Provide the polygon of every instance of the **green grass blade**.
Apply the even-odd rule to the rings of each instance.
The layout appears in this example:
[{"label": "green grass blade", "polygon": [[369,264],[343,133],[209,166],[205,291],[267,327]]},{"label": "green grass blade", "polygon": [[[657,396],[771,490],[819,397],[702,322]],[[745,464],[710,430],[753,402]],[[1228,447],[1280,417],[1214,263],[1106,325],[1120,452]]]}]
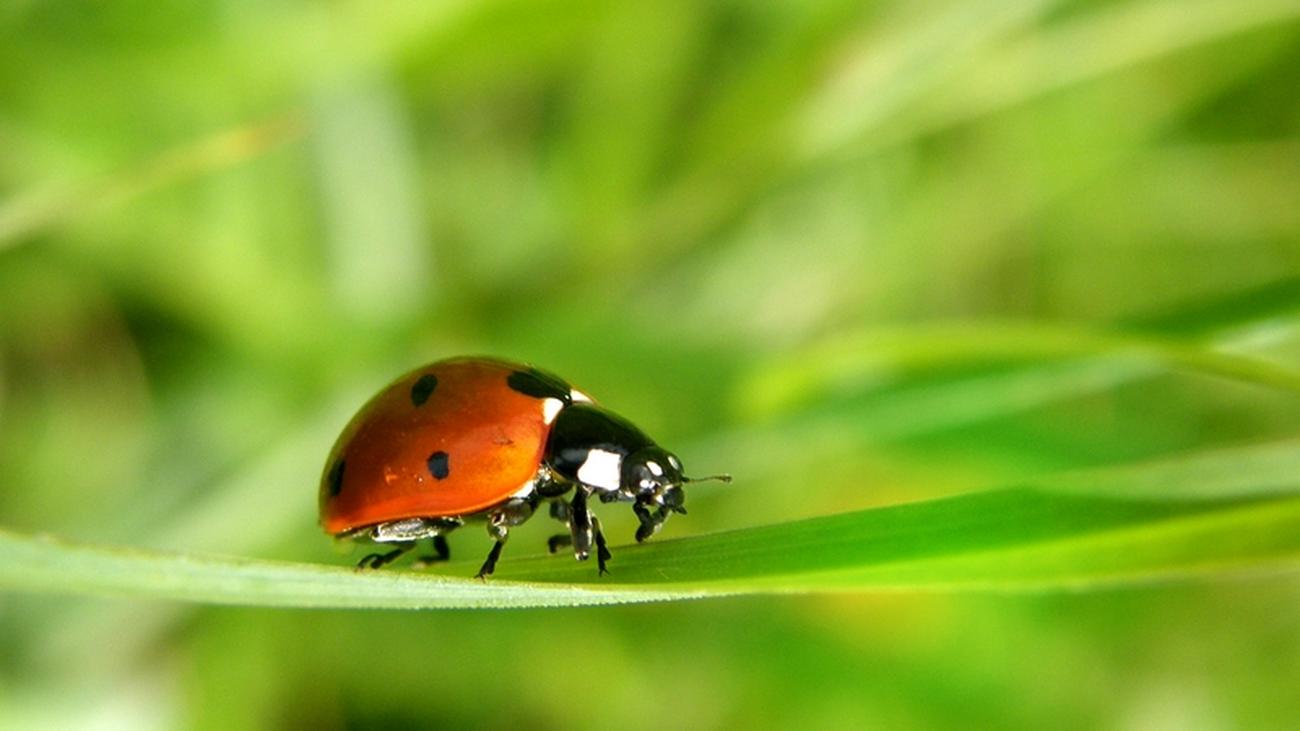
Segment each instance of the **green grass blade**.
[{"label": "green grass blade", "polygon": [[[1067,585],[1108,583],[1149,576],[1177,574],[1212,566],[1227,570],[1300,559],[1300,497],[1198,501],[1140,501],[1013,488],[643,545],[617,551],[616,581],[631,585],[723,588],[745,592],[847,590],[956,589],[975,585],[1008,590],[1043,589]],[[502,578],[550,582],[590,580],[589,568],[532,556],[503,565]]]},{"label": "green grass blade", "polygon": [[484,608],[583,605],[672,600],[731,594],[924,590],[1043,591],[1097,587],[1191,576],[1223,576],[1300,567],[1300,496],[1207,500],[1130,500],[1014,488],[675,540],[615,548],[610,575],[598,579],[594,566],[558,556],[508,556],[491,582],[468,579],[478,562],[461,560],[445,567],[446,576],[397,570],[365,573],[343,568],[76,545],[0,532],[0,589],[11,591],[111,594],[241,605],[358,608]]},{"label": "green grass blade", "polygon": [[484,582],[468,578],[437,576],[405,571],[360,572],[349,567],[327,566],[114,547],[81,545],[45,537],[31,537],[0,530],[0,591],[115,595],[160,598],[215,604],[315,608],[489,608],[594,605],[690,598],[715,593],[699,591],[636,591],[598,586],[520,585],[505,581]]},{"label": "green grass blade", "polygon": [[93,180],[68,185],[56,190],[35,191],[0,201],[0,250],[16,245],[54,226],[99,208],[107,208],[136,198],[148,192],[242,164],[301,137],[305,131],[304,124],[297,114],[289,113],[269,120],[234,127],[167,151],[142,163]]},{"label": "green grass blade", "polygon": [[764,416],[785,411],[829,392],[856,390],[925,370],[991,362],[1027,364],[1085,358],[1126,358],[1174,369],[1216,376],[1300,396],[1300,370],[1256,356],[1203,345],[1147,336],[1092,331],[1061,326],[1011,322],[998,324],[933,326],[902,331],[888,330],[869,331],[838,339],[760,367],[738,391],[750,416]]}]

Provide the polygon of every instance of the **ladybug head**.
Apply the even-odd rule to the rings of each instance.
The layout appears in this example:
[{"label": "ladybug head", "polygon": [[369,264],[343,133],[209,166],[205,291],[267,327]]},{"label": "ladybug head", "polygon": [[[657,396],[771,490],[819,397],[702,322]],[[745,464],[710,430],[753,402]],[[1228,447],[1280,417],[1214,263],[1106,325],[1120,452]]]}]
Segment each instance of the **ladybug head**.
[{"label": "ladybug head", "polygon": [[628,455],[623,461],[621,479],[621,492],[642,504],[659,506],[675,512],[684,512],[684,495],[681,489],[682,483],[686,481],[682,474],[680,461],[672,454],[657,446],[648,446]]},{"label": "ladybug head", "polygon": [[649,446],[628,455],[623,462],[620,492],[628,499],[635,501],[636,505],[634,509],[641,523],[636,532],[636,541],[641,542],[654,535],[672,513],[686,513],[683,485],[705,479],[717,479],[728,483],[731,478],[727,475],[695,479],[685,477],[682,473],[682,465],[674,455],[656,446]]},{"label": "ladybug head", "polygon": [[670,513],[686,513],[683,485],[706,480],[732,481],[730,475],[719,475],[702,478],[690,478],[683,475],[681,462],[676,456],[657,446],[649,446],[632,453],[623,460],[620,492],[640,505],[655,510],[664,518]]}]

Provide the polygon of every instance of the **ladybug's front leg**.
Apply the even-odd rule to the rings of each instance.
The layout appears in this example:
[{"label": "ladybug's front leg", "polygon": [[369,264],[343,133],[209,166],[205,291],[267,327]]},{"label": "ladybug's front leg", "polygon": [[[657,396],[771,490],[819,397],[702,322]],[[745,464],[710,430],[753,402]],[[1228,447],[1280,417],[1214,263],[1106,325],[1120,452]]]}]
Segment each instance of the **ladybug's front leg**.
[{"label": "ladybug's front leg", "polygon": [[635,537],[638,543],[643,542],[653,536],[660,529],[670,513],[667,509],[660,507],[652,512],[646,504],[638,501],[633,508],[635,514],[640,522]]}]

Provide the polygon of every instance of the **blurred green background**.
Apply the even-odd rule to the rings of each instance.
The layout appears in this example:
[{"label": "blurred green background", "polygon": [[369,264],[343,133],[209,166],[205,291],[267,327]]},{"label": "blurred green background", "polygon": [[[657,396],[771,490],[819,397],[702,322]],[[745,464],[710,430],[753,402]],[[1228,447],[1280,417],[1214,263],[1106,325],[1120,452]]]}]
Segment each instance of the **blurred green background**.
[{"label": "blurred green background", "polygon": [[[17,0],[0,10],[0,526],[97,542],[349,564],[315,525],[316,482],[329,445],[354,408],[400,371],[451,354],[488,353],[535,362],[565,376],[654,434],[696,472],[732,471],[734,486],[699,486],[663,535],[679,536],[965,492],[1066,472],[1300,437],[1298,400],[1259,388],[1114,358],[1025,363],[1021,357],[948,357],[934,325],[980,334],[1023,322],[1055,332],[1165,338],[1300,363],[1300,3],[1290,0],[799,2],[303,2],[63,3]],[[238,609],[110,600],[0,596],[0,727],[56,729],[488,727],[493,728],[1295,728],[1300,708],[1300,580],[1288,575],[1074,594],[754,598],[597,609],[397,613]],[[535,552],[552,528],[538,520],[516,532],[504,558]],[[452,536],[453,552],[477,557],[489,544],[477,529]],[[616,546],[631,541],[631,514],[601,512]],[[834,374],[809,387],[803,368]]]}]

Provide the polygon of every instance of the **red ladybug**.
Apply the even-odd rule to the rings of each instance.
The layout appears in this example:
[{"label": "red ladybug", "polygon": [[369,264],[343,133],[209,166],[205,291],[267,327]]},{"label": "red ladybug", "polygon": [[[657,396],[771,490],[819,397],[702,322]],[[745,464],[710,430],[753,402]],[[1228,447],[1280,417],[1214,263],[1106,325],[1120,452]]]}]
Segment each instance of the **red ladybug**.
[{"label": "red ladybug", "polygon": [[378,393],[350,421],[332,449],[322,477],[319,495],[321,522],[326,531],[337,536],[360,537],[395,546],[391,551],[366,555],[358,567],[377,568],[397,559],[423,539],[431,539],[435,553],[423,561],[447,560],[450,553],[444,536],[471,518],[483,517],[495,542],[477,576],[492,575],[511,527],[527,522],[543,501],[550,502],[549,515],[567,524],[568,533],[548,540],[551,552],[571,543],[577,560],[587,560],[594,542],[600,573],[605,573],[610,554],[598,520],[587,508],[593,494],[602,502],[629,502],[641,523],[635,534],[638,543],[652,536],[672,513],[685,513],[682,485],[694,481],[683,475],[680,461],[623,418],[603,408],[560,378],[530,366],[471,356],[436,362],[408,373]]}]

